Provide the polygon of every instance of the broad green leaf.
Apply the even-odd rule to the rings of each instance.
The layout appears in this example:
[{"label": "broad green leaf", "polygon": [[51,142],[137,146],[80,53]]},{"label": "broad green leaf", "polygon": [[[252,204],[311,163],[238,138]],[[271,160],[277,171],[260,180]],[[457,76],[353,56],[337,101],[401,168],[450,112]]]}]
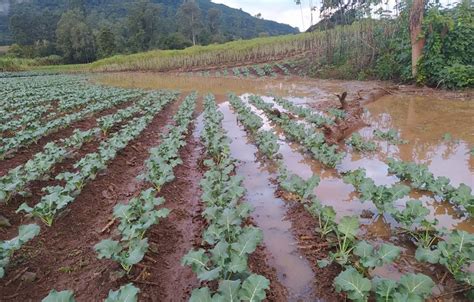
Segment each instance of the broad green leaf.
[{"label": "broad green leaf", "polygon": [[348,298],[354,301],[367,301],[371,288],[371,283],[369,279],[365,278],[352,267],[350,267],[339,274],[334,280],[335,287],[337,292],[343,291],[347,294]]},{"label": "broad green leaf", "polygon": [[377,255],[380,260],[382,265],[385,264],[393,262],[400,254],[401,251],[399,247],[389,244],[383,243],[380,247],[377,252]]},{"label": "broad green leaf", "polygon": [[224,240],[223,240],[218,243],[217,243],[215,247],[210,251],[212,256],[212,260],[217,263],[218,262],[222,259],[227,258],[228,256],[228,250],[229,244]]},{"label": "broad green leaf", "polygon": [[231,258],[230,264],[229,262],[228,264],[228,268],[227,268],[230,272],[237,273],[241,273],[246,271],[248,267],[247,259],[247,255],[239,255],[237,252],[233,252],[230,258]]},{"label": "broad green leaf", "polygon": [[238,252],[239,256],[243,256],[247,254],[250,254],[254,252],[257,246],[263,239],[263,234],[261,230],[257,228],[251,227],[246,227],[243,232],[239,237],[237,242],[231,245],[232,249]]},{"label": "broad green leaf", "polygon": [[128,257],[125,258],[124,261],[127,265],[133,265],[139,263],[143,258],[145,254],[148,249],[148,241],[146,237],[145,239],[138,241],[134,241],[130,243],[128,254],[129,252]]},{"label": "broad green leaf", "polygon": [[105,239],[107,240],[103,240],[94,246],[94,248],[98,254],[98,258],[100,259],[105,258],[109,259],[113,256],[119,254],[122,250],[122,248],[119,242],[109,239]]},{"label": "broad green leaf", "polygon": [[202,281],[210,281],[218,279],[222,270],[222,268],[221,267],[217,267],[211,270],[206,270],[202,271],[197,274],[198,279]]},{"label": "broad green leaf", "polygon": [[422,262],[426,262],[434,264],[438,263],[440,255],[440,251],[438,249],[434,250],[432,250],[429,248],[424,248],[421,246],[419,246],[416,251],[415,256],[416,260]]},{"label": "broad green leaf", "polygon": [[106,302],[137,302],[137,296],[140,290],[133,285],[133,284],[130,283],[128,284],[120,287],[120,289],[116,291],[111,290],[109,293],[108,297],[103,301]]},{"label": "broad green leaf", "polygon": [[184,265],[191,266],[192,270],[197,273],[198,273],[204,270],[207,270],[207,265],[209,261],[209,258],[205,255],[205,251],[204,249],[200,249],[196,251],[192,250],[185,255],[182,259],[181,263]]},{"label": "broad green leaf", "polygon": [[263,301],[266,297],[266,293],[265,291],[269,289],[270,285],[270,281],[264,277],[260,275],[253,274],[247,278],[243,283],[239,293],[240,298],[245,301],[254,302]]},{"label": "broad green leaf", "polygon": [[340,232],[349,238],[353,238],[357,235],[359,228],[359,222],[357,217],[353,216],[345,216],[343,217],[342,217],[338,225],[337,226],[338,231]]},{"label": "broad green leaf", "polygon": [[234,280],[236,281],[228,280],[224,280],[220,282],[218,290],[224,299],[224,301],[232,302],[237,301],[241,301],[238,297],[238,292],[240,288],[240,280]]},{"label": "broad green leaf", "polygon": [[374,249],[373,246],[366,241],[361,241],[356,244],[356,245],[353,252],[356,255],[362,258],[366,258],[371,256],[373,252]]},{"label": "broad green leaf", "polygon": [[373,279],[374,287],[375,287],[376,301],[380,302],[384,301],[385,302],[393,301],[393,295],[396,290],[398,285],[396,281],[388,279],[376,277]]},{"label": "broad green leaf", "polygon": [[19,227],[19,234],[18,236],[20,241],[25,242],[30,240],[39,234],[40,230],[40,228],[38,225],[34,224],[30,224],[28,225],[23,225]]},{"label": "broad green leaf", "polygon": [[422,301],[430,295],[435,284],[430,277],[422,274],[408,274],[401,277],[399,282],[401,286],[400,287],[400,292],[407,295],[410,301]]},{"label": "broad green leaf", "polygon": [[67,290],[66,290],[58,292],[54,289],[53,290],[52,289],[46,298],[42,299],[42,302],[75,302],[74,295],[73,291]]},{"label": "broad green leaf", "polygon": [[212,298],[211,293],[208,287],[202,287],[204,288],[194,289],[192,292],[189,302],[212,302]]}]

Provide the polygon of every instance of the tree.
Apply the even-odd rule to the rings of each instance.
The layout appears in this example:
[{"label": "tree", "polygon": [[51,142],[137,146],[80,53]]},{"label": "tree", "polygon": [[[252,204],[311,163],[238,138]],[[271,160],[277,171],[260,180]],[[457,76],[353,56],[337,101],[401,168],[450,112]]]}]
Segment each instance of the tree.
[{"label": "tree", "polygon": [[98,55],[101,59],[102,58],[110,56],[114,54],[116,50],[115,36],[113,32],[107,27],[103,27],[100,31],[97,37],[97,47]]},{"label": "tree", "polygon": [[148,50],[154,46],[158,40],[157,33],[158,35],[160,9],[158,5],[152,3],[148,0],[144,0],[136,3],[131,10],[127,18],[127,26],[129,38],[128,39],[128,43],[131,50],[135,52]]},{"label": "tree", "polygon": [[57,47],[62,53],[64,60],[69,63],[83,63],[92,62],[95,58],[95,45],[91,29],[89,27],[85,22],[84,15],[78,10],[69,10],[62,14],[61,18],[58,23],[56,31],[57,41]]},{"label": "tree", "polygon": [[423,14],[424,16],[425,0],[413,0],[413,2],[410,11],[409,22],[410,36],[411,44],[412,52],[411,50],[412,66],[412,74],[413,78],[416,78],[417,72],[417,66],[418,62],[422,55],[425,42],[425,38],[422,36]]},{"label": "tree", "polygon": [[208,12],[209,30],[209,31],[211,34],[212,35],[216,35],[219,33],[219,29],[221,20],[221,12],[220,10],[215,8],[211,8]]},{"label": "tree", "polygon": [[181,27],[181,31],[186,35],[190,37],[195,46],[197,42],[197,36],[202,29],[201,15],[201,11],[197,3],[193,0],[186,0],[179,8],[177,14],[178,22]]},{"label": "tree", "polygon": [[163,41],[163,47],[166,49],[183,49],[192,45],[192,44],[189,39],[186,38],[183,34],[179,32],[175,32],[167,36]]}]

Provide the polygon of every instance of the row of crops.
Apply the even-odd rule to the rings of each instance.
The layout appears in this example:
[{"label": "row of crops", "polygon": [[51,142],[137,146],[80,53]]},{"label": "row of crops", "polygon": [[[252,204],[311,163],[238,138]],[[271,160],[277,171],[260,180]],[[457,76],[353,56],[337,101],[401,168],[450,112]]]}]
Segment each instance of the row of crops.
[{"label": "row of crops", "polygon": [[144,95],[144,91],[113,88],[106,88],[88,84],[80,78],[76,78],[51,76],[51,77],[31,78],[14,78],[0,79],[0,82],[5,82],[5,87],[0,94],[0,99],[5,103],[0,103],[1,120],[2,124],[0,131],[0,158],[11,157],[21,148],[25,148],[47,135],[58,132],[74,123],[82,120],[104,110],[117,106]]},{"label": "row of crops", "polygon": [[[114,96],[106,89],[101,92],[99,87],[93,86],[98,92],[94,96],[97,102],[88,98],[84,104],[93,102],[102,106],[97,112],[114,107],[127,100],[136,100],[130,106],[118,110],[111,114],[96,118],[97,127],[86,130],[75,129],[70,137],[47,143],[40,152],[34,154],[32,159],[10,170],[1,178],[0,201],[5,204],[16,195],[28,196],[28,185],[33,181],[51,178],[53,167],[70,156],[84,144],[92,140],[100,141],[96,152],[87,153],[73,164],[73,171],[60,172],[55,178],[62,184],[42,188],[45,193],[35,205],[30,207],[25,203],[18,208],[17,213],[24,212],[30,217],[36,217],[47,226],[52,226],[55,217],[65,210],[67,206],[75,200],[87,183],[93,181],[100,172],[106,169],[110,162],[114,160],[119,151],[123,149],[133,140],[138,137],[160,111],[168,104],[176,100],[179,93],[168,91],[147,92],[132,90],[113,100]],[[165,209],[153,210],[165,201],[161,198],[156,198],[157,190],[151,188],[144,191],[137,197],[131,199],[127,205],[117,205],[114,211],[114,218],[120,221],[119,230],[123,236],[119,242],[109,239],[97,244],[96,248],[99,258],[109,258],[121,263],[124,268],[129,268],[140,261],[147,249],[145,234],[146,230],[170,212]],[[185,143],[184,139],[191,121],[197,96],[191,93],[183,102],[174,119],[174,125],[169,127],[159,146],[150,150],[149,167],[139,178],[153,184],[170,182],[173,178],[172,168],[180,163],[178,151]],[[19,226],[18,235],[9,240],[0,241],[0,279],[5,276],[11,259],[16,251],[39,234],[41,229],[37,223]],[[110,291],[107,301],[132,301],[139,291],[131,283],[123,286],[117,291]],[[72,290],[58,292],[53,289],[43,301],[74,301]],[[4,106],[3,110],[15,113],[15,108]],[[23,98],[23,93],[17,93],[16,98]],[[172,169],[163,169],[166,162]],[[64,100],[71,100],[71,96],[65,95]],[[48,97],[57,100],[57,94]],[[99,102],[101,96],[105,98],[104,102]]]},{"label": "row of crops", "polygon": [[[377,276],[376,269],[395,262],[403,263],[402,251],[411,243],[416,247],[415,258],[424,268],[427,273],[440,266],[459,283],[461,289],[469,296],[473,295],[474,275],[470,268],[473,262],[474,235],[458,230],[451,231],[436,227],[437,221],[428,219],[429,210],[418,200],[408,200],[404,208],[400,209],[395,206],[394,202],[407,195],[411,188],[430,192],[439,198],[459,206],[465,215],[471,215],[474,198],[469,187],[463,183],[455,189],[444,176],[436,178],[428,171],[426,166],[389,159],[389,172],[395,174],[410,185],[398,184],[391,186],[376,186],[372,179],[367,178],[363,169],[345,172],[343,177],[345,182],[352,184],[360,195],[360,200],[373,202],[380,215],[390,215],[397,223],[393,230],[393,236],[398,236],[397,240],[392,241],[402,243],[401,247],[389,242],[372,242],[360,237],[360,223],[357,216],[345,216],[336,220],[336,211],[331,205],[323,205],[313,193],[315,188],[320,183],[317,174],[305,180],[298,176],[289,172],[283,161],[279,160],[277,136],[262,128],[262,119],[240,99],[234,95],[229,95],[229,101],[237,114],[237,118],[245,128],[261,154],[276,162],[279,169],[277,177],[280,188],[288,194],[295,201],[302,203],[306,209],[315,219],[317,226],[315,233],[327,242],[330,249],[327,258],[320,259],[317,264],[321,268],[328,267],[333,263],[339,264],[341,272],[333,281],[336,291],[345,293],[349,299],[356,301],[365,301],[371,296],[381,301],[423,301],[431,296],[435,283],[430,276],[420,273],[405,272],[397,281]],[[273,105],[255,96],[249,96],[248,102],[265,113],[270,120],[280,127],[288,140],[298,142],[317,160],[326,165],[333,166],[338,163],[337,159],[329,161],[324,157],[315,157],[318,153],[307,147],[308,141],[314,141],[315,132],[308,132],[309,126],[314,119],[314,113],[308,114],[302,107],[283,105],[288,109],[301,117],[310,116],[306,125],[292,121],[295,125],[288,126],[284,113],[274,114]],[[317,150],[325,142],[322,136],[312,148]],[[336,152],[324,152],[334,159]],[[284,100],[274,99],[275,103],[283,104]],[[268,137],[263,145],[261,137]],[[322,118],[318,116],[318,126]],[[411,267],[406,267],[404,271],[409,271]],[[354,141],[354,136],[347,142]],[[391,141],[395,143],[393,134]]]},{"label": "row of crops", "polygon": [[239,67],[228,68],[210,71],[206,71],[190,72],[186,74],[191,75],[209,77],[213,76],[218,77],[230,77],[246,78],[255,77],[259,78],[272,77],[276,77],[279,75],[287,76],[294,75],[304,76],[304,74],[297,68],[297,64],[292,61],[286,61],[288,62],[270,63],[259,65],[251,65],[247,66]]},{"label": "row of crops", "polygon": [[[345,147],[329,144],[322,130],[345,118],[345,112],[337,109],[318,112],[281,98],[267,98],[253,95],[243,98],[229,93],[228,99],[237,119],[246,131],[249,141],[257,147],[259,160],[273,171],[278,188],[290,204],[299,205],[314,222],[314,233],[326,255],[310,265],[329,270],[337,270],[337,275],[332,282],[335,290],[353,301],[423,301],[437,296],[436,287],[447,277],[457,284],[452,290],[465,295],[469,299],[474,298],[474,235],[460,230],[450,230],[440,227],[423,200],[411,199],[412,193],[428,194],[437,200],[450,205],[464,218],[474,215],[474,195],[467,184],[453,185],[448,178],[435,175],[424,165],[387,158],[388,174],[399,180],[391,185],[380,185],[363,169],[344,169],[342,164],[349,152],[372,153],[378,150],[377,140],[392,144],[406,144],[396,130],[374,131],[371,141],[356,132],[345,141]],[[8,160],[40,139],[88,118],[92,120],[90,128],[73,130],[70,135],[46,143],[26,161],[0,175],[0,206],[15,206],[17,215],[25,215],[18,229],[10,239],[0,241],[0,278],[14,278],[15,256],[45,230],[57,228],[58,217],[67,211],[85,189],[116,162],[118,154],[138,138],[164,108],[179,98],[179,92],[165,90],[155,91],[128,90],[90,85],[82,77],[32,76],[0,77],[6,88],[1,94],[0,111],[10,117],[2,122],[0,148],[3,160]],[[252,206],[247,202],[243,179],[237,172],[238,162],[231,157],[231,140],[222,127],[224,116],[212,95],[203,98],[203,119],[200,139],[204,148],[202,167],[204,174],[200,181],[202,209],[197,214],[203,226],[195,244],[179,257],[181,265],[189,268],[199,282],[190,293],[190,301],[261,301],[267,299],[271,286],[269,276],[257,273],[251,264],[252,257],[262,243],[264,234],[254,219]],[[165,196],[163,188],[174,181],[176,168],[183,164],[181,152],[186,145],[198,100],[197,93],[192,93],[182,99],[177,111],[163,130],[157,144],[149,148],[140,170],[135,177],[141,186],[110,210],[112,231],[90,245],[98,262],[110,262],[130,277],[134,268],[143,266],[155,235],[152,229],[170,220],[170,210],[166,203],[175,201]],[[297,151],[335,173],[343,182],[352,186],[358,201],[372,203],[377,216],[389,217],[391,234],[386,240],[363,235],[363,221],[356,215],[340,216],[334,206],[320,200],[315,192],[322,180],[318,174],[303,179],[286,163],[281,145],[290,143],[297,146]],[[140,293],[137,280],[126,277],[110,292],[104,301],[137,301]],[[51,289],[43,301],[75,301],[76,293],[72,290],[57,291],[55,284],[49,284]],[[46,180],[54,182],[43,187],[38,199],[24,202],[17,208],[16,202],[32,195],[31,184]],[[397,270],[396,280],[382,276],[377,272],[388,266]],[[71,167],[58,173],[54,168],[66,161],[72,161]],[[92,151],[77,153],[92,143],[98,146]],[[266,76],[271,76],[270,67],[259,66]],[[435,271],[441,272],[444,279],[440,281]],[[249,74],[259,72],[254,68]]]},{"label": "row of crops", "polygon": [[208,225],[202,234],[203,248],[192,250],[182,258],[183,265],[190,266],[200,281],[218,283],[217,289],[206,286],[193,290],[190,301],[260,301],[265,299],[270,282],[265,277],[251,272],[248,266],[248,258],[254,251],[263,238],[262,231],[246,222],[252,210],[248,203],[242,201],[245,191],[242,185],[242,177],[233,174],[235,167],[235,162],[230,156],[229,140],[221,126],[223,115],[218,111],[213,96],[209,95],[204,100],[204,127],[201,138],[206,148],[206,159],[203,164],[208,168],[201,182],[203,192],[201,199],[205,206],[203,215]]}]

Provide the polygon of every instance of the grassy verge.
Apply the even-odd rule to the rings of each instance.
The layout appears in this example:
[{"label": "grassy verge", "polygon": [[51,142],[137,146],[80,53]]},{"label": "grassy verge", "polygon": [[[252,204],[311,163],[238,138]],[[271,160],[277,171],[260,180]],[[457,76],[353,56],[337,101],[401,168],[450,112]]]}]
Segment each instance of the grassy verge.
[{"label": "grassy verge", "polygon": [[92,71],[152,71],[189,70],[224,65],[240,65],[248,63],[259,63],[280,60],[300,54],[309,52],[317,59],[324,60],[328,54],[339,53],[344,49],[349,50],[351,55],[358,53],[361,57],[365,57],[375,47],[374,43],[376,32],[375,27],[384,27],[387,35],[391,34],[390,24],[383,24],[379,21],[371,20],[362,21],[348,26],[342,26],[322,32],[307,33],[274,37],[258,38],[250,40],[236,41],[218,45],[200,46],[191,47],[183,50],[177,50],[153,51],[129,55],[120,55],[97,61],[89,65]]},{"label": "grassy verge", "polygon": [[21,64],[5,65],[12,70],[21,70],[25,67],[39,71],[60,72],[79,72],[96,71],[100,72],[115,71],[150,71],[195,70],[224,66],[237,66],[276,61],[303,55],[314,65],[328,65],[349,59],[362,67],[367,66],[367,58],[374,58],[374,53],[378,48],[380,40],[392,35],[394,26],[392,24],[374,20],[366,20],[347,26],[341,26],[325,31],[273,37],[258,38],[250,40],[243,40],[205,46],[196,46],[181,50],[159,50],[127,55],[119,55],[97,61],[89,64],[75,65],[35,66],[34,62],[18,62]]}]

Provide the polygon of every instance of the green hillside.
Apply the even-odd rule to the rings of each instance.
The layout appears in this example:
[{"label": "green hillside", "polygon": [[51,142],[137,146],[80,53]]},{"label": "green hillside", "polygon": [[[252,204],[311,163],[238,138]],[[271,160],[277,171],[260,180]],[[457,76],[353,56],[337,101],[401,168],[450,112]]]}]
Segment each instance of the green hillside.
[{"label": "green hillside", "polygon": [[[144,7],[153,14],[153,25],[156,29],[149,48],[174,48],[168,40],[176,38],[176,33],[180,31],[181,23],[177,15],[179,7],[184,1],[161,0],[138,1],[122,0],[0,0],[0,45],[18,43],[26,45],[41,41],[54,41],[56,26],[60,19],[62,14],[69,9],[78,9],[84,12],[86,22],[95,32],[103,28],[110,28],[117,38],[116,44],[124,44],[130,34],[128,21],[137,11]],[[199,18],[201,22],[199,38],[199,44],[208,44],[214,42],[223,42],[240,39],[247,39],[262,36],[269,36],[295,33],[299,30],[288,25],[257,18],[241,10],[230,8],[221,4],[215,4],[208,0],[195,0],[200,10]],[[120,48],[128,50],[125,44]]]}]

